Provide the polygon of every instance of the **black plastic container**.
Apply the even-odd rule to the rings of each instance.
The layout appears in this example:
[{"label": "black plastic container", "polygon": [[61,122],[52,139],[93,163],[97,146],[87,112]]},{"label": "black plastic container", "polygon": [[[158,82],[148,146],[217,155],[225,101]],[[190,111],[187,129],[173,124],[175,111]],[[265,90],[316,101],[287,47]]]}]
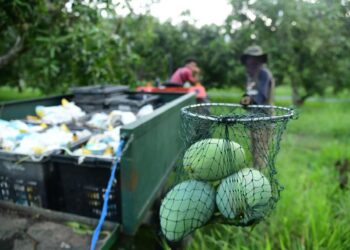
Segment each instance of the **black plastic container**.
[{"label": "black plastic container", "polygon": [[73,101],[85,111],[90,112],[98,111],[103,109],[105,105],[105,99],[113,97],[118,96],[129,90],[129,86],[113,85],[92,85],[94,86],[89,86],[72,88],[71,91],[74,94]]},{"label": "black plastic container", "polygon": [[53,185],[55,176],[54,168],[49,163],[49,159],[45,158],[40,161],[33,161],[28,156],[24,155],[0,151],[0,200],[4,200],[23,205],[47,208],[54,209],[58,208],[55,199],[54,189]]},{"label": "black plastic container", "polygon": [[[103,196],[106,190],[107,184],[111,174],[112,160],[100,158],[86,157],[83,162],[79,165],[79,157],[66,155],[53,155],[51,158],[51,163],[58,173],[58,190],[57,188],[61,211],[80,215],[93,218],[98,218],[100,217],[104,201]],[[120,189],[119,172],[117,172],[115,178],[109,197],[107,220],[114,221],[120,221],[121,216],[120,211]]]},{"label": "black plastic container", "polygon": [[96,103],[90,102],[86,103],[82,102],[75,102],[82,110],[88,113],[91,113],[103,111],[105,107],[104,102],[100,103]]},{"label": "black plastic container", "polygon": [[106,108],[110,110],[117,109],[115,110],[130,111],[136,113],[144,106],[148,104],[150,104],[155,108],[156,108],[162,104],[161,101],[160,97],[158,95],[154,95],[142,93],[133,93],[131,92],[126,94],[106,99],[105,104]]},{"label": "black plastic container", "polygon": [[114,95],[118,95],[124,92],[129,90],[129,86],[115,85],[95,85],[93,86],[89,86],[72,88],[71,91],[74,95],[73,99],[74,101],[83,102],[98,102],[100,99],[101,103],[106,98],[110,97]]},{"label": "black plastic container", "polygon": [[[59,210],[60,206],[56,187],[57,183],[56,179],[58,175],[56,170],[51,163],[51,155],[56,154],[60,154],[62,150],[58,149],[53,151],[49,154],[42,157],[36,157],[24,154],[5,151],[0,149],[0,200],[10,201],[21,205],[46,208],[55,210]],[[86,136],[68,144],[67,147],[71,149],[76,147],[86,142],[91,136]],[[83,129],[82,128],[70,128],[73,133]]]}]

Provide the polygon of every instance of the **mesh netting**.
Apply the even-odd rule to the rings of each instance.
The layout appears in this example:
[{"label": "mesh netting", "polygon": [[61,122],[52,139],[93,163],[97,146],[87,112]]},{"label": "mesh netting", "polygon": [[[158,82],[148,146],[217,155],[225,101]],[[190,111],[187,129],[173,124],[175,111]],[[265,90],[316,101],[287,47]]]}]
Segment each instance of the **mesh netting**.
[{"label": "mesh netting", "polygon": [[160,219],[162,232],[168,240],[175,241],[180,240],[194,230],[208,223],[222,223],[240,226],[247,226],[258,223],[268,215],[279,199],[281,187],[276,178],[275,159],[279,150],[280,140],[287,123],[293,115],[293,110],[281,107],[254,105],[246,107],[236,104],[213,104],[192,105],[182,109],[182,133],[185,149],[182,155],[182,164],[178,167],[175,185],[167,194],[163,200],[160,210]]}]

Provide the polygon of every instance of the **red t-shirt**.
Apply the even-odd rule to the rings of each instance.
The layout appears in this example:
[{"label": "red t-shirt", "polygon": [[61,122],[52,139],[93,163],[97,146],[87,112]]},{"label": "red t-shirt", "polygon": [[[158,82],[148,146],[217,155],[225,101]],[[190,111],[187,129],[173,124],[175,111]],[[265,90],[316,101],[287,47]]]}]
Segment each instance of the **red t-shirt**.
[{"label": "red t-shirt", "polygon": [[177,69],[175,73],[172,76],[170,80],[171,83],[185,84],[183,83],[188,82],[194,83],[196,81],[194,77],[193,76],[192,72],[189,68],[185,67],[183,67],[178,69]]}]

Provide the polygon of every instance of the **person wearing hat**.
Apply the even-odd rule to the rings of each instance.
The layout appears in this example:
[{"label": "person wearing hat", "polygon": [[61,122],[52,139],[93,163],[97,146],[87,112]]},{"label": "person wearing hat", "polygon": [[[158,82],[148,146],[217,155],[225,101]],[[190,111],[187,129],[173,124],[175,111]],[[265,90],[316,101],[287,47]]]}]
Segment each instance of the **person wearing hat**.
[{"label": "person wearing hat", "polygon": [[[273,99],[273,92],[275,84],[273,77],[271,73],[266,66],[268,60],[267,55],[259,46],[254,45],[247,48],[241,57],[241,63],[245,66],[247,75],[246,92],[243,96],[240,103],[245,106],[253,104],[262,105],[272,105]],[[254,167],[259,169],[267,167],[266,157],[268,153],[271,132],[271,128],[267,125],[262,127],[254,128],[251,132],[252,148],[252,152]],[[260,112],[257,108],[252,112]],[[273,115],[269,113],[265,115]]]},{"label": "person wearing hat", "polygon": [[272,74],[266,66],[268,59],[267,54],[263,52],[262,47],[255,45],[247,47],[241,57],[241,63],[245,66],[247,75],[246,91],[245,95],[241,98],[241,104],[246,105],[254,104],[265,105],[271,105],[273,101],[273,92],[275,83]]}]

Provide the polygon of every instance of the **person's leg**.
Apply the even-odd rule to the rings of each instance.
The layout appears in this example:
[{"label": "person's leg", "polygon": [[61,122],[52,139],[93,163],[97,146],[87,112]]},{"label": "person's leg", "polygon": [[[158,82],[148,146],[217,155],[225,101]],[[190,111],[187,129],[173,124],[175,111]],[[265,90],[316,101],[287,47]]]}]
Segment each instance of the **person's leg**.
[{"label": "person's leg", "polygon": [[252,149],[253,165],[254,168],[259,169],[267,167],[268,163],[269,151],[269,145],[271,133],[271,129],[267,124],[259,128],[254,128],[251,132]]}]

